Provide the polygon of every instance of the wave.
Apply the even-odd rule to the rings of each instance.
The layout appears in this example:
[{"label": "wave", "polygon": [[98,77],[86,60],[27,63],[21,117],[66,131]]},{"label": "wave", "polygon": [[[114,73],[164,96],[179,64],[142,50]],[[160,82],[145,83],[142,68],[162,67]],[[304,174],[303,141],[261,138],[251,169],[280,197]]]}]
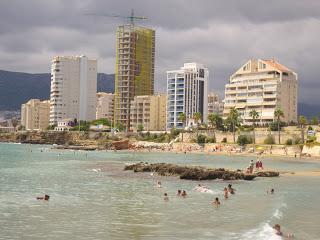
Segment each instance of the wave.
[{"label": "wave", "polygon": [[274,230],[270,225],[269,223],[264,223],[260,225],[259,226],[259,227],[252,229],[244,233],[240,238],[240,239],[255,240],[259,239],[260,240],[279,240],[283,239],[279,236],[275,234]]},{"label": "wave", "polygon": [[282,203],[281,206],[274,211],[271,218],[281,219],[283,216],[283,212],[281,210],[282,208],[286,208],[288,206],[284,203]]}]

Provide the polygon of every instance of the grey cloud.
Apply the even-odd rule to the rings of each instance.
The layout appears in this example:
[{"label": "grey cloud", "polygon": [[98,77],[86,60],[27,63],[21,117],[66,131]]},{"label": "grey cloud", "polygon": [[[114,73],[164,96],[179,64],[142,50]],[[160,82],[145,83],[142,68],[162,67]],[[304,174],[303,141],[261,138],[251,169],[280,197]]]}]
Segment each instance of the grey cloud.
[{"label": "grey cloud", "polygon": [[124,23],[124,19],[90,15],[85,13],[129,15],[132,7],[138,15],[148,16],[149,20],[141,24],[156,28],[156,86],[159,91],[164,90],[166,78],[165,71],[179,68],[184,62],[195,61],[204,63],[210,69],[210,88],[222,93],[225,84],[232,73],[250,58],[275,58],[299,74],[300,84],[300,100],[307,103],[311,103],[319,100],[317,90],[320,86],[318,79],[318,65],[320,58],[320,20],[320,1],[276,0],[263,1],[249,0],[227,0],[223,1],[201,0],[119,0],[115,1],[109,0],[30,0],[26,1],[14,0],[0,0],[0,69],[31,72],[47,72],[50,68],[50,58],[55,55],[69,55],[82,54],[99,59],[99,71],[110,73],[114,72],[115,52],[115,31],[117,25]]}]

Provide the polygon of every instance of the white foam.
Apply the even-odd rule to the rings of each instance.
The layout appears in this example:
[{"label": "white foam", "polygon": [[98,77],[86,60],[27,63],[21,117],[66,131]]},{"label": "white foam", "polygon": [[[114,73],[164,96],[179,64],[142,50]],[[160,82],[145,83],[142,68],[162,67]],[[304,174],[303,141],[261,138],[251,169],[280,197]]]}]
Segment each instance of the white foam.
[{"label": "white foam", "polygon": [[267,223],[263,223],[258,227],[250,230],[243,234],[240,239],[253,240],[258,240],[256,239],[263,240],[280,240],[282,239],[281,236],[276,235],[273,228]]}]

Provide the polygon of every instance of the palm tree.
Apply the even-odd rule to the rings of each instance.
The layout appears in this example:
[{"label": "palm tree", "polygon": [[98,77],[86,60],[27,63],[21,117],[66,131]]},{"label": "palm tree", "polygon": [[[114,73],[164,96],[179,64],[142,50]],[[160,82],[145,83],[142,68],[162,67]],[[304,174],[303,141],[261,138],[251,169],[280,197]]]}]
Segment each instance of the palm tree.
[{"label": "palm tree", "polygon": [[208,119],[210,124],[213,131],[213,134],[215,140],[215,129],[219,126],[217,125],[221,122],[221,118],[218,114],[214,113],[212,113],[208,115]]},{"label": "palm tree", "polygon": [[232,107],[230,110],[230,111],[228,115],[228,120],[230,121],[232,128],[233,135],[233,139],[234,143],[236,142],[235,139],[235,135],[236,125],[239,124],[240,118],[239,120],[240,115],[238,111],[235,107]]},{"label": "palm tree", "polygon": [[307,124],[307,120],[305,116],[301,115],[300,117],[299,115],[299,119],[298,122],[300,126],[301,132],[301,136],[302,144],[304,144],[304,133],[305,125]]},{"label": "palm tree", "polygon": [[17,127],[19,121],[15,118],[12,118],[11,121],[11,123],[14,128],[14,133],[16,131],[16,127]]},{"label": "palm tree", "polygon": [[256,143],[255,140],[255,124],[257,120],[259,117],[259,113],[254,109],[249,112],[249,116],[252,118],[253,124],[253,141],[254,145]]},{"label": "palm tree", "polygon": [[197,126],[197,136],[198,138],[198,133],[199,121],[201,120],[202,116],[203,115],[199,112],[195,112],[197,113],[194,113],[193,118]]},{"label": "palm tree", "polygon": [[274,117],[277,119],[278,129],[278,141],[280,145],[280,121],[283,116],[284,118],[284,112],[279,108],[277,108],[274,113]]},{"label": "palm tree", "polygon": [[[186,114],[182,112],[178,115],[178,120],[182,121],[184,128],[186,127]],[[182,134],[182,143],[183,141],[183,130],[181,134]]]}]

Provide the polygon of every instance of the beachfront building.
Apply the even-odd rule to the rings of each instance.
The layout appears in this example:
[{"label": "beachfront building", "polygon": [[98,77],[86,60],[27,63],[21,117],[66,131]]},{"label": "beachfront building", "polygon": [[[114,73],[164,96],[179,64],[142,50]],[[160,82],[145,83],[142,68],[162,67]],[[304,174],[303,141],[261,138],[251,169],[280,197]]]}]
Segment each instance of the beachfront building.
[{"label": "beachfront building", "polygon": [[223,102],[219,96],[219,95],[213,92],[212,92],[208,94],[208,115],[211,114],[216,114],[222,116],[223,114],[224,105]]},{"label": "beachfront building", "polygon": [[141,125],[145,131],[166,131],[166,95],[147,95],[143,96],[135,96],[133,100],[130,105],[130,131],[136,131],[139,129],[139,125]]},{"label": "beachfront building", "polygon": [[130,104],[135,96],[148,95],[153,95],[154,91],[154,71],[155,49],[155,32],[153,29],[137,26],[132,23],[127,25],[119,26],[116,33],[116,57],[115,80],[115,92],[114,115],[114,123],[121,123],[128,131],[130,127]]},{"label": "beachfront building", "polygon": [[259,118],[257,123],[263,124],[267,124],[274,121],[274,113],[277,108],[280,108],[284,113],[284,117],[282,120],[288,123],[291,122],[297,122],[297,109],[298,87],[298,79],[297,74],[285,66],[273,59],[271,60],[251,59],[233,74],[231,76],[229,82],[225,87],[224,112],[224,118],[228,115],[230,108],[235,107],[241,115],[244,124],[252,124],[252,120],[248,113],[254,109],[259,113]]},{"label": "beachfront building", "polygon": [[50,106],[50,125],[57,125],[59,120],[70,118],[73,119],[89,121],[94,120],[96,116],[96,101],[97,79],[97,60],[93,59],[89,59],[85,56],[57,56],[52,59],[51,74],[51,83]]},{"label": "beachfront building", "polygon": [[31,99],[26,103],[21,105],[21,125],[27,130],[44,130],[48,127],[49,123],[50,101],[46,100],[47,101],[42,101],[38,99]]},{"label": "beachfront building", "polygon": [[75,127],[74,119],[68,118],[70,119],[64,119],[58,120],[57,126],[53,129],[56,131],[69,131],[74,125]]},{"label": "beachfront building", "polygon": [[184,128],[184,124],[179,118],[179,113],[184,113],[187,119],[187,123],[192,121],[193,117],[196,112],[200,112],[202,116],[202,121],[207,122],[208,99],[207,90],[208,81],[209,73],[208,69],[204,67],[204,65],[197,63],[186,63],[179,70],[167,71],[167,124],[166,128],[169,130],[172,128]]},{"label": "beachfront building", "polygon": [[110,93],[102,92],[98,92],[97,95],[97,102],[96,115],[96,119],[100,119],[102,118],[107,119],[112,122],[113,121],[114,109],[114,94]]}]

